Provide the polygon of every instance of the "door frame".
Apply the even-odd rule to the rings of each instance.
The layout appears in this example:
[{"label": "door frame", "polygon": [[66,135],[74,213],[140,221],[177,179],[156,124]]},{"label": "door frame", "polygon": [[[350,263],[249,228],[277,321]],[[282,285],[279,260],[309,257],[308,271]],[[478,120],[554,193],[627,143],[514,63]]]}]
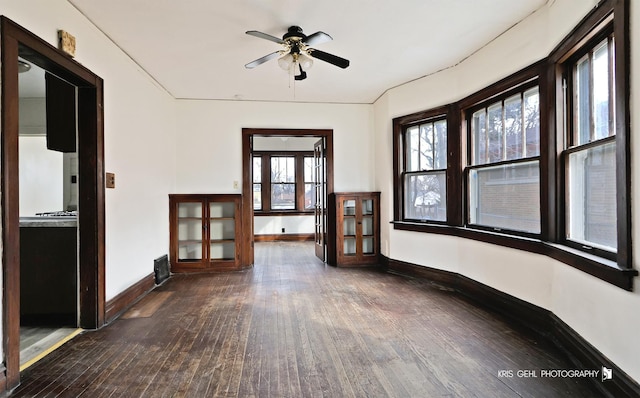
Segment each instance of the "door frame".
[{"label": "door frame", "polygon": [[[315,198],[314,202],[314,249],[316,257],[320,258],[323,262],[327,262],[327,236],[328,225],[327,212],[328,196],[327,192],[326,153],[326,143],[324,138],[320,138],[314,145],[313,157],[314,193]],[[321,195],[317,194],[321,191]]]},{"label": "door frame", "polygon": [[0,372],[0,389],[11,389],[17,386],[20,380],[20,350],[19,346],[20,306],[20,257],[18,140],[19,120],[18,64],[18,55],[78,87],[78,138],[77,142],[79,194],[78,236],[79,240],[78,262],[79,282],[79,327],[93,329],[104,326],[105,316],[105,204],[104,159],[103,84],[102,79],[64,53],[6,17],[0,16],[1,65],[2,153],[1,168],[2,231],[3,323],[3,336],[4,372]]},{"label": "door frame", "polygon": [[[242,226],[243,230],[242,253],[242,265],[249,265],[254,263],[254,228],[253,221],[254,213],[253,208],[252,177],[252,166],[251,159],[253,136],[259,136],[282,137],[311,137],[324,138],[326,147],[325,149],[326,161],[326,196],[334,192],[333,129],[280,129],[242,128]],[[325,240],[331,237],[332,231],[327,230]]]}]

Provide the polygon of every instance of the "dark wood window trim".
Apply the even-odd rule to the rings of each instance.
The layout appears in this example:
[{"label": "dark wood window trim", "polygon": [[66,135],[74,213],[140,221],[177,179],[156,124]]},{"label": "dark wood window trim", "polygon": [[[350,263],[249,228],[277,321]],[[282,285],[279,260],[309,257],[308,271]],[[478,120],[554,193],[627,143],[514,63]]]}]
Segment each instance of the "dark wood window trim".
[{"label": "dark wood window trim", "polygon": [[[520,164],[534,161],[541,162],[541,156],[529,156],[516,159],[495,161],[478,164],[472,164],[472,153],[473,149],[471,131],[472,115],[477,111],[501,102],[503,107],[506,99],[518,94],[523,95],[528,90],[539,86],[539,78],[543,63],[539,62],[502,80],[476,93],[460,102],[461,122],[464,126],[466,137],[466,160],[462,165],[464,179],[459,183],[465,186],[465,195],[462,199],[464,204],[464,223],[467,227],[482,230],[497,232],[507,231],[507,228],[499,228],[487,225],[477,224],[471,224],[470,219],[469,178],[469,171],[474,170],[481,170],[499,166]],[[509,234],[518,236],[539,238],[541,234],[530,232],[509,230]],[[542,186],[546,185],[543,174],[540,174],[540,190],[542,195]],[[542,98],[539,92],[540,108],[542,112]],[[544,134],[541,127],[540,135]]]},{"label": "dark wood window trim", "polygon": [[[633,279],[639,272],[632,268],[630,178],[629,70],[629,2],[624,0],[604,0],[568,35],[548,57],[454,104],[393,119],[394,217],[394,229],[448,235],[480,241],[548,256],[623,289],[633,291]],[[564,164],[561,156],[565,137],[562,116],[562,65],[586,43],[602,36],[608,24],[612,24],[616,45],[615,55],[616,149],[617,167],[616,176],[617,192],[618,252],[614,260],[571,247],[564,238]],[[541,233],[537,236],[517,235],[485,230],[464,225],[466,197],[463,168],[469,155],[463,148],[468,148],[465,110],[491,100],[520,85],[526,84],[537,77],[539,81],[540,103],[540,177]],[[403,196],[401,174],[403,164],[402,127],[406,124],[442,114],[448,108],[449,168],[447,175],[447,202],[448,220],[446,224],[404,221],[402,217]]]},{"label": "dark wood window trim", "polygon": [[[258,210],[254,209],[254,216],[281,216],[304,215],[314,215],[314,208],[306,210],[304,208],[305,193],[304,189],[305,185],[304,176],[304,158],[313,158],[313,151],[255,151],[252,155],[254,158],[258,156],[262,158],[261,193],[262,205],[262,209]],[[271,182],[270,161],[271,157],[291,157],[295,158],[295,178],[296,194],[295,209],[289,210],[275,210],[271,209]]]},{"label": "dark wood window trim", "polygon": [[455,105],[449,105],[400,117],[393,119],[393,149],[394,215],[394,220],[404,220],[404,196],[403,175],[407,167],[405,135],[406,128],[426,122],[447,119],[447,155],[448,153],[446,176],[446,198],[447,218],[446,222],[430,220],[419,221],[424,223],[461,225],[462,220],[461,213],[458,209],[459,202],[458,198],[461,191],[459,184],[461,173],[458,166],[461,142],[459,135],[448,133],[457,131],[459,127],[458,122],[457,109]]}]

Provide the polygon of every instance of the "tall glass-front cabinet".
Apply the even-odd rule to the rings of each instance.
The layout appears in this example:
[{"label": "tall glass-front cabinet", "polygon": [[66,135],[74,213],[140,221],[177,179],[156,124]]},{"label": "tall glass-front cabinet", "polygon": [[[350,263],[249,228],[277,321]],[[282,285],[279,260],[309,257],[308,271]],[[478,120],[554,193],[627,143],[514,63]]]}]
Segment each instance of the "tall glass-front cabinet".
[{"label": "tall glass-front cabinet", "polygon": [[240,259],[241,251],[241,195],[231,194],[210,194],[202,195],[180,194],[169,195],[170,203],[170,260],[172,272],[192,272],[237,270],[242,268]]},{"label": "tall glass-front cabinet", "polygon": [[334,238],[328,242],[329,263],[338,266],[363,266],[377,264],[379,260],[380,248],[379,206],[380,192],[353,192],[349,193],[334,193],[329,196],[329,214],[330,230],[335,231]]}]

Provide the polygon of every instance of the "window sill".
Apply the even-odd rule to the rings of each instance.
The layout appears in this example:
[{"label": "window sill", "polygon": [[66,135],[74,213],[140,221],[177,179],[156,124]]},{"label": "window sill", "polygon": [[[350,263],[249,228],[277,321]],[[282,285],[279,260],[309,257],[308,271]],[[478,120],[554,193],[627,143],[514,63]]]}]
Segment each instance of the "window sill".
[{"label": "window sill", "polygon": [[269,211],[271,212],[255,211],[254,209],[254,216],[313,216],[315,212],[311,211],[300,211],[296,210],[286,211]]},{"label": "window sill", "polygon": [[637,270],[620,268],[616,262],[571,248],[564,245],[541,241],[537,239],[463,227],[415,222],[393,221],[394,229],[409,231],[432,233],[460,237],[526,251],[544,255],[566,264],[628,291],[633,291],[633,278],[639,274]]}]

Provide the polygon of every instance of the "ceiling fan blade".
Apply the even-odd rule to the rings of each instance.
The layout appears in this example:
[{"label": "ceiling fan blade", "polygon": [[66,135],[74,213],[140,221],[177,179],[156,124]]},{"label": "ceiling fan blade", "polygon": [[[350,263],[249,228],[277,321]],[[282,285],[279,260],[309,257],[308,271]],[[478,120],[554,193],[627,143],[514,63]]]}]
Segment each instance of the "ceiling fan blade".
[{"label": "ceiling fan blade", "polygon": [[324,43],[333,40],[331,36],[323,32],[319,31],[315,33],[308,36],[307,37],[305,41],[305,44],[310,46],[311,45],[315,45]]},{"label": "ceiling fan blade", "polygon": [[246,34],[260,38],[281,44],[285,43],[282,39],[259,31],[251,30],[253,31],[247,31]]},{"label": "ceiling fan blade", "polygon": [[348,67],[350,63],[349,60],[327,53],[316,49],[310,48],[306,50],[310,56],[324,61],[344,69]]},{"label": "ceiling fan blade", "polygon": [[247,69],[251,69],[279,56],[281,52],[280,51],[276,51],[276,52],[271,53],[246,64],[245,66]]}]

